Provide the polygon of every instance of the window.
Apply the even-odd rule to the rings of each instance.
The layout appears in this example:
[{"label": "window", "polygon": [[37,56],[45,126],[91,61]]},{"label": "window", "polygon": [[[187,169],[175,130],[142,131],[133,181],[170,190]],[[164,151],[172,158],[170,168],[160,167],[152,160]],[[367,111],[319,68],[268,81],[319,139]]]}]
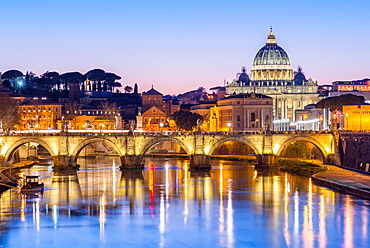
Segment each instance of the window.
[{"label": "window", "polygon": [[240,121],[240,116],[237,116],[237,121]]},{"label": "window", "polygon": [[240,103],[240,101],[237,101],[238,106]]},{"label": "window", "polygon": [[251,121],[255,121],[256,120],[256,116],[254,112],[252,113],[251,114]]}]

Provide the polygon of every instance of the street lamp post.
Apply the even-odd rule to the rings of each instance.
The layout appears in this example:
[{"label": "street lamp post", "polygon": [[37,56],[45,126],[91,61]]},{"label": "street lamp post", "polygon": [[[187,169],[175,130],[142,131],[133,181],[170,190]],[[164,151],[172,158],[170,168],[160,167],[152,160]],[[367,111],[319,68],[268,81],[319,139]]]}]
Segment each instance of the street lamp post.
[{"label": "street lamp post", "polygon": [[227,123],[229,133],[231,130],[231,126],[232,124],[231,123]]},{"label": "street lamp post", "polygon": [[164,125],[165,124],[161,123],[159,124],[160,128],[160,132],[162,133],[162,129]]}]

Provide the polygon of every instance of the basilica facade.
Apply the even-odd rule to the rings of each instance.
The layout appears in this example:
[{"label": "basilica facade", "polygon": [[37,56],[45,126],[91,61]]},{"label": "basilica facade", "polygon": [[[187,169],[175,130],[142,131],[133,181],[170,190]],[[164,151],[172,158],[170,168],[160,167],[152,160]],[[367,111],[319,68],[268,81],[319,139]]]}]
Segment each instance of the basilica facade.
[{"label": "basilica facade", "polygon": [[277,45],[276,39],[271,27],[267,40],[266,45],[261,48],[257,53],[253,61],[253,67],[250,71],[250,77],[247,72],[243,67],[241,73],[237,74],[237,78],[231,83],[226,86],[226,95],[251,93],[262,94],[273,98],[273,124],[274,130],[287,130],[294,129],[298,122],[305,121],[301,115],[297,114],[298,110],[303,110],[306,105],[317,103],[320,100],[318,90],[318,85],[311,79],[307,80],[300,67],[297,72],[293,72],[288,55],[283,48]]}]

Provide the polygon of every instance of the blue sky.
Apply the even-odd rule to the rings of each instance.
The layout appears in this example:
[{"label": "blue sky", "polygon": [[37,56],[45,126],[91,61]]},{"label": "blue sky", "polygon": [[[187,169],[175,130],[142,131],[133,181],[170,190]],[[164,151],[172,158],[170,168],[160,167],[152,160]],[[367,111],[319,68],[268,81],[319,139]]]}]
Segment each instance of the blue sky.
[{"label": "blue sky", "polygon": [[139,84],[139,91],[146,91],[153,83],[155,88],[163,93],[175,94],[203,86],[207,88],[223,84],[224,80],[231,81],[242,66],[251,69],[254,56],[265,43],[271,24],[278,43],[289,55],[293,69],[301,65],[307,77],[317,80],[319,84],[329,84],[333,81],[359,79],[370,77],[370,50],[368,45],[370,38],[370,24],[369,17],[370,1],[314,1],[216,1],[136,1],[92,0],[88,1],[70,0],[0,0],[1,17],[0,26],[0,71],[18,69],[24,72],[31,71],[39,75],[48,70],[61,72],[78,71],[84,73],[91,69],[98,68],[121,75],[123,85]]}]

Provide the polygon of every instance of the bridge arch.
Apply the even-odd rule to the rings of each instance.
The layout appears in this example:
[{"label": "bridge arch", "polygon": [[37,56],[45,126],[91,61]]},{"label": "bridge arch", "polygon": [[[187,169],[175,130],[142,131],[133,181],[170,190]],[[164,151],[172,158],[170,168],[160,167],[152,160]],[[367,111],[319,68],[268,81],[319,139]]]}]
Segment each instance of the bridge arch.
[{"label": "bridge arch", "polygon": [[88,145],[94,143],[100,142],[104,142],[113,147],[113,149],[117,152],[120,157],[124,155],[124,152],[119,148],[115,142],[107,138],[98,137],[94,138],[89,138],[82,141],[76,146],[71,155],[73,156],[75,160],[76,160],[79,154],[82,150],[84,148]]},{"label": "bridge arch", "polygon": [[9,161],[12,157],[17,149],[21,146],[28,143],[36,143],[42,146],[48,151],[51,156],[53,156],[57,155],[58,151],[54,151],[50,145],[48,143],[41,139],[34,137],[36,138],[22,138],[13,143],[7,150],[7,151],[4,156],[4,160],[7,161]]},{"label": "bridge arch", "polygon": [[245,144],[251,148],[256,155],[260,154],[258,150],[248,139],[236,137],[225,137],[227,138],[223,138],[218,141],[211,146],[210,149],[206,155],[212,155],[215,150],[216,149],[222,144],[229,141],[237,141]]},{"label": "bridge arch", "polygon": [[276,153],[277,156],[280,156],[284,150],[286,148],[291,144],[294,142],[299,141],[307,142],[312,144],[317,147],[322,154],[323,156],[323,161],[326,161],[327,155],[328,157],[328,153],[326,150],[321,144],[321,143],[314,139],[309,137],[294,137],[287,140],[281,145]]},{"label": "bridge arch", "polygon": [[175,138],[171,137],[159,137],[151,140],[140,150],[139,154],[141,157],[142,158],[149,149],[153,146],[161,142],[169,141],[179,145],[185,152],[187,155],[191,155],[191,153],[188,147],[181,141]]}]

